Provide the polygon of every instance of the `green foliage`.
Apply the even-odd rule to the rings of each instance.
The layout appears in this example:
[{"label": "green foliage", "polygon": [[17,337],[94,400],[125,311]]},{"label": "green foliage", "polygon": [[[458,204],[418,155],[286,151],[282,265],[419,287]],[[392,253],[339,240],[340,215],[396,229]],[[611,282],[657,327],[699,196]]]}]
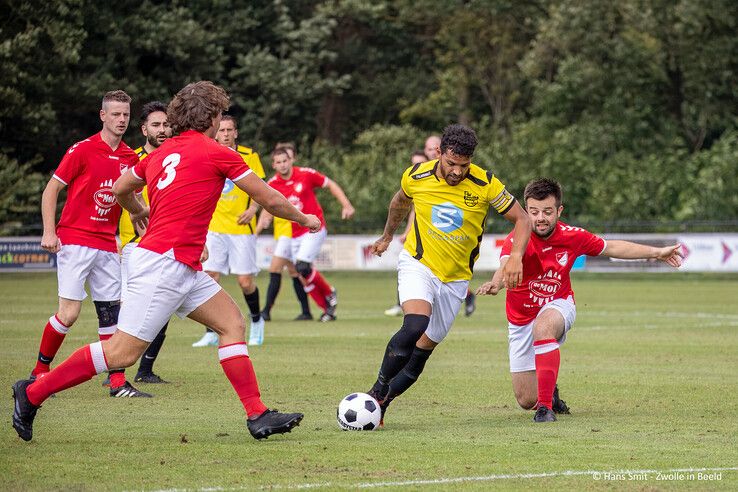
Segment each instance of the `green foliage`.
[{"label": "green foliage", "polygon": [[[125,140],[135,146],[141,142],[137,114],[142,104],[153,99],[168,100],[184,83],[207,78],[225,86],[232,95],[232,113],[239,119],[240,140],[266,156],[276,141],[299,141],[307,158],[328,170],[361,205],[356,222],[342,224],[331,216],[332,230],[380,229],[390,191],[397,184],[390,171],[429,135],[458,120],[476,128],[482,140],[475,161],[493,169],[518,195],[530,178],[542,175],[556,177],[566,186],[568,216],[585,224],[615,223],[616,218],[645,223],[711,220],[736,225],[735,192],[738,89],[738,3],[728,0],[625,0],[617,2],[474,0],[374,0],[259,0],[248,2],[236,0],[121,1],[113,4],[88,0],[50,0],[46,2],[3,0],[0,28],[0,145],[9,157],[43,174],[52,170],[68,145],[99,130],[98,105],[103,92],[121,87],[134,97],[132,122]],[[380,148],[385,139],[399,146],[383,157]],[[376,174],[362,175],[368,165],[377,167]]]},{"label": "green foliage", "polygon": [[307,162],[337,182],[346,192],[356,210],[355,218],[345,222],[341,220],[341,208],[329,192],[323,191],[319,197],[325,212],[330,232],[351,233],[381,232],[387,215],[387,207],[392,197],[400,188],[400,179],[404,170],[410,165],[410,156],[412,151],[423,146],[424,134],[416,128],[409,126],[381,126],[377,125],[363,132],[357,137],[350,152],[345,154],[338,153],[335,148],[323,145],[316,145],[306,161],[300,160],[303,165]]},{"label": "green foliage", "polygon": [[33,217],[39,213],[41,194],[45,185],[44,177],[39,173],[31,171],[36,162],[20,163],[16,160],[9,157],[4,153],[0,151],[0,235],[11,235],[22,229],[25,222],[33,222]]}]

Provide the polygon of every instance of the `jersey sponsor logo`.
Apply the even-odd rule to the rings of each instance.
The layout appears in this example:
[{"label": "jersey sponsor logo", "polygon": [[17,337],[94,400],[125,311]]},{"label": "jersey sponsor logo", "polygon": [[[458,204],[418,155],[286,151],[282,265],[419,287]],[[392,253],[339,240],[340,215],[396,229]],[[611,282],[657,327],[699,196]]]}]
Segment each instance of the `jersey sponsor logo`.
[{"label": "jersey sponsor logo", "polygon": [[431,221],[434,227],[443,232],[450,233],[462,227],[463,223],[463,212],[461,209],[449,202],[446,202],[432,207]]},{"label": "jersey sponsor logo", "polygon": [[222,192],[223,195],[230,193],[234,188],[235,187],[234,182],[229,179],[226,179],[224,183],[223,189]]},{"label": "jersey sponsor logo", "polygon": [[429,170],[415,175],[410,176],[415,180],[419,180],[427,177],[432,175],[434,171],[433,170]]},{"label": "jersey sponsor logo", "polygon": [[564,252],[562,253],[557,253],[556,255],[556,259],[558,263],[562,266],[566,266],[568,262],[568,252]]},{"label": "jersey sponsor logo", "polygon": [[479,196],[472,193],[468,191],[464,191],[464,201],[465,205],[469,207],[476,207],[479,201]]},{"label": "jersey sponsor logo", "polygon": [[116,203],[116,198],[112,191],[112,186],[113,184],[112,179],[101,182],[100,189],[94,193],[93,198],[95,204],[95,209],[99,216],[104,216],[108,214],[110,210]]},{"label": "jersey sponsor logo", "polygon": [[532,301],[539,306],[542,306],[552,300],[560,288],[561,286],[561,275],[551,270],[541,275],[536,279],[529,282],[529,296]]}]

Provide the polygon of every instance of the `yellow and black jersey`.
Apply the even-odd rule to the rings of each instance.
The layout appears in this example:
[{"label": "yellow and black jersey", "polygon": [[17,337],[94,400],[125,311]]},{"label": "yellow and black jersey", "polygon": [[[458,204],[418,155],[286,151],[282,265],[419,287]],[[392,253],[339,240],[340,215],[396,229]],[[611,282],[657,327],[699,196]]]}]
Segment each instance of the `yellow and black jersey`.
[{"label": "yellow and black jersey", "polygon": [[[128,212],[127,210],[123,209],[119,222],[119,233],[121,244],[124,246],[130,242],[139,242],[141,239],[135,231]],[[148,156],[148,154],[143,146],[133,150],[139,156],[139,160],[141,160]],[[143,187],[142,196],[147,205],[149,202],[146,187]]]},{"label": "yellow and black jersey", "polygon": [[467,177],[455,187],[436,177],[438,159],[410,167],[402,174],[401,187],[404,193],[414,201],[415,219],[413,227],[404,244],[404,249],[426,266],[443,282],[471,279],[474,263],[478,259],[481,241],[489,208],[493,208],[500,214],[506,214],[515,203],[515,199],[493,174],[472,163]]},{"label": "yellow and black jersey", "polygon": [[274,239],[277,239],[281,237],[292,237],[292,225],[291,221],[276,216],[273,217],[273,221]]},{"label": "yellow and black jersey", "polygon": [[[230,180],[226,179],[222,193],[212,217],[209,227],[209,231],[226,234],[253,234],[256,227],[256,216],[249,223],[242,226],[237,223],[238,217],[249,208],[252,202],[250,197]],[[265,173],[258,154],[248,147],[238,145],[236,151],[240,154],[244,161],[255,174],[261,178],[265,179]]]}]

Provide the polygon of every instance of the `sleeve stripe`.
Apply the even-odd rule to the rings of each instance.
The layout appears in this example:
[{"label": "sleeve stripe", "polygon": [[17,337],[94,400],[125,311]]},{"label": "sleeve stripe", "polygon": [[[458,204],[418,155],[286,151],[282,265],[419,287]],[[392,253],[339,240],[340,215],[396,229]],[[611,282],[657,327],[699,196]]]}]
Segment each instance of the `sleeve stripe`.
[{"label": "sleeve stripe", "polygon": [[59,181],[65,185],[67,185],[69,184],[58,176],[59,175],[54,174],[52,177]]},{"label": "sleeve stripe", "polygon": [[145,181],[144,178],[140,177],[135,171],[135,167],[130,167],[131,172],[135,178],[136,178],[140,180]]},{"label": "sleeve stripe", "polygon": [[232,179],[234,182],[244,178],[249,174],[253,172],[251,169],[248,169],[247,171],[237,177]]},{"label": "sleeve stripe", "polygon": [[603,238],[602,237],[603,242],[603,246],[602,251],[597,255],[602,255],[607,248],[607,241]]},{"label": "sleeve stripe", "polygon": [[324,181],[322,185],[321,184],[321,188],[327,187],[330,181],[328,177],[326,177],[328,176],[324,177]]}]

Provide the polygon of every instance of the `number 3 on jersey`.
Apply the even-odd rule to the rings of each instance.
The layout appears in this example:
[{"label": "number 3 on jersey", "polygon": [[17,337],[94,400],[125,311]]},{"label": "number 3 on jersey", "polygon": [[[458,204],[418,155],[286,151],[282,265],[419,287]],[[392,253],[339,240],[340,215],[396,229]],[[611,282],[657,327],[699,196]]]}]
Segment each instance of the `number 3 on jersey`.
[{"label": "number 3 on jersey", "polygon": [[180,163],[181,157],[179,153],[172,153],[165,158],[162,163],[163,171],[164,169],[165,176],[161,177],[157,184],[157,188],[161,190],[165,188],[172,183],[176,176],[176,166]]}]

